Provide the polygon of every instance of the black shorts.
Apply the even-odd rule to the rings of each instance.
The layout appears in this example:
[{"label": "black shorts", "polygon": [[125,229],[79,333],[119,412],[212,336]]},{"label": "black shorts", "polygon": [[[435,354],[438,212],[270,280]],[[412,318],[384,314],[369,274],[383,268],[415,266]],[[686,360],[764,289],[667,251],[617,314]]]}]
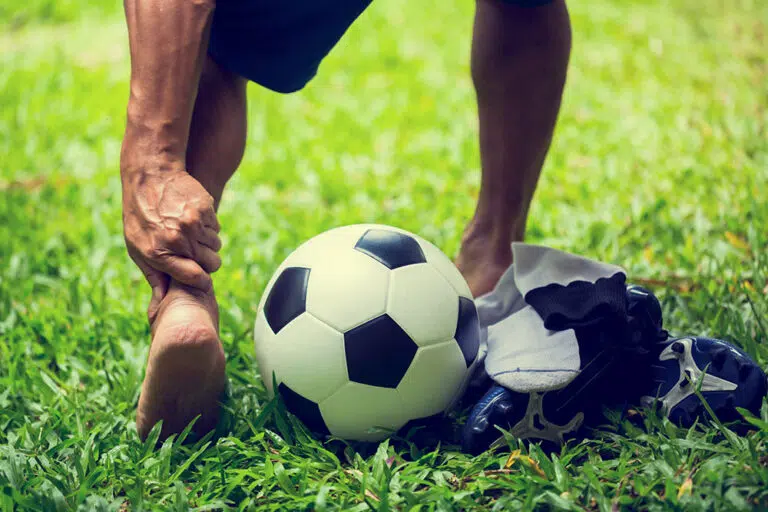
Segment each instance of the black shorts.
[{"label": "black shorts", "polygon": [[[370,4],[372,0],[219,0],[213,16],[209,52],[219,65],[269,89],[284,93],[300,90],[315,76],[322,60],[337,43],[350,26]],[[502,0],[508,3],[524,6],[533,6],[547,4],[553,0]]]}]

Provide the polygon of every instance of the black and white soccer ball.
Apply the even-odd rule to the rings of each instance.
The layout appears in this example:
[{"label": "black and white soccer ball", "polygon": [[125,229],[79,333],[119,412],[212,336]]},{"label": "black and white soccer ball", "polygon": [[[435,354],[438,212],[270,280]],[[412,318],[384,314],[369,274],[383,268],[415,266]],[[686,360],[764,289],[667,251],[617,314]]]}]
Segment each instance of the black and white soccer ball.
[{"label": "black and white soccer ball", "polygon": [[[307,241],[290,254],[274,273],[259,304],[254,335],[259,372],[271,396],[278,392],[289,410],[313,432],[349,440],[376,441],[385,438],[409,421],[443,413],[463,391],[478,355],[480,334],[477,312],[468,285],[450,259],[433,244],[407,231],[383,225],[354,225],[331,229]],[[273,376],[278,388],[273,390]]]}]

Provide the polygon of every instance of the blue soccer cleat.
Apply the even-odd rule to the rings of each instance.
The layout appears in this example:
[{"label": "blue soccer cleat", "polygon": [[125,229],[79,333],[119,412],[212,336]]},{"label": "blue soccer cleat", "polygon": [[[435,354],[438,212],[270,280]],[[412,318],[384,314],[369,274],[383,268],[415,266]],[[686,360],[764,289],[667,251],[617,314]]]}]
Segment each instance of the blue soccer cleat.
[{"label": "blue soccer cleat", "polygon": [[644,324],[649,330],[643,335],[650,336],[654,324],[658,331],[657,342],[652,350],[652,357],[646,378],[649,379],[648,389],[640,401],[645,406],[659,405],[662,412],[673,422],[681,426],[689,427],[698,419],[705,419],[710,415],[696,393],[697,389],[720,421],[727,422],[739,421],[743,418],[736,408],[744,408],[757,415],[768,390],[766,376],[756,362],[740,349],[722,340],[702,337],[680,337],[670,338],[662,328],[661,307],[656,297],[648,290],[638,286],[629,286],[628,290],[629,310],[646,319]]}]

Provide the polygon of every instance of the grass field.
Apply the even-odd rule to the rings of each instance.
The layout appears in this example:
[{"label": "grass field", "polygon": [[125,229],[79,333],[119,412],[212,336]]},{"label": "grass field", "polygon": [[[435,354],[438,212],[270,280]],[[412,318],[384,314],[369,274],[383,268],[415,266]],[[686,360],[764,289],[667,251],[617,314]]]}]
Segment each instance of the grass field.
[{"label": "grass field", "polygon": [[[578,510],[736,510],[768,507],[768,405],[751,434],[740,438],[718,424],[681,430],[643,410],[630,421],[610,421],[601,435],[547,455],[536,445],[509,443],[520,455],[508,461],[508,450],[469,458],[452,446],[424,447],[405,440],[384,442],[369,453],[310,440],[299,426],[269,408],[254,362],[251,332],[257,301],[273,269],[298,243],[330,227],[363,221],[393,224],[422,234],[453,255],[480,183],[474,99],[468,63],[472,2],[443,2],[435,7],[404,0],[376,1],[324,63],[316,80],[303,92],[285,97],[250,87],[248,151],[240,171],[225,194],[221,212],[224,268],[215,277],[232,389],[231,430],[222,437],[183,445],[174,438],[157,450],[137,439],[133,418],[150,337],[144,314],[150,291],[126,255],[121,232],[118,158],[127,94],[127,41],[119,3],[39,0],[0,4],[0,510],[15,510],[459,510],[556,508]],[[574,48],[563,112],[531,215],[528,240],[624,265],[634,279],[652,284],[662,298],[667,326],[675,332],[714,335],[733,341],[768,366],[768,138],[768,4],[754,0],[608,1],[573,2]]]}]

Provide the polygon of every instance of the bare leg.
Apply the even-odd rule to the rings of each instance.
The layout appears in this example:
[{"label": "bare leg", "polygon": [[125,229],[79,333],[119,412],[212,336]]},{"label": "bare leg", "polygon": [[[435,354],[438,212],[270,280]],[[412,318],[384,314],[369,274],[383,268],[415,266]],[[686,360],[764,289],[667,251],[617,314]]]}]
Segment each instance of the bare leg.
[{"label": "bare leg", "polygon": [[482,182],[475,214],[465,231],[460,252],[456,262],[476,296],[492,290],[498,279],[512,261],[510,242],[523,240],[528,210],[551,139],[561,102],[570,52],[571,38],[570,23],[564,0],[557,0],[545,6],[524,8],[506,4],[496,0],[477,0],[471,59],[472,76],[477,95],[482,169]]},{"label": "bare leg", "polygon": [[[195,430],[201,433],[210,430],[218,419],[218,401],[225,384],[225,356],[218,334],[218,309],[213,291],[206,293],[171,281],[168,292],[161,303],[156,315],[150,318],[153,336],[148,363],[137,412],[137,429],[143,439],[159,420],[163,420],[161,439],[183,430],[190,421],[200,414]],[[187,155],[187,169],[206,189],[214,198],[218,207],[226,183],[236,170],[244,153],[246,130],[246,81],[223,70],[208,58],[202,74],[192,119]]]},{"label": "bare leg", "polygon": [[187,169],[206,189],[213,197],[218,207],[225,186],[238,167],[244,154],[246,139],[246,92],[247,80],[221,68],[209,57],[206,62],[201,78],[198,94],[192,119],[190,137],[187,152]]}]

